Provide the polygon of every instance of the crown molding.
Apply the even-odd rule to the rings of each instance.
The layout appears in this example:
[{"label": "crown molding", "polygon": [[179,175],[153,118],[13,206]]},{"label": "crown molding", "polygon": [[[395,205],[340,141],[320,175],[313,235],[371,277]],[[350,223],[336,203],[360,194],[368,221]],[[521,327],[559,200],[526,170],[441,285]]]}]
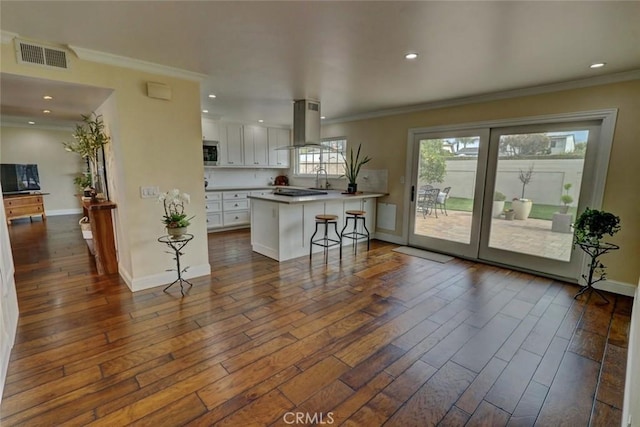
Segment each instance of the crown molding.
[{"label": "crown molding", "polygon": [[640,79],[640,70],[629,71],[564,82],[550,84],[490,93],[419,104],[342,117],[323,121],[323,124],[328,124],[341,123],[374,118],[411,113],[420,111],[444,108],[469,104],[487,102],[498,100],[528,96],[582,88],[607,84]]},{"label": "crown molding", "polygon": [[141,60],[131,58],[74,46],[68,45],[68,47],[76,54],[79,59],[89,61],[120,67],[138,70],[140,71],[199,82],[203,81],[207,76],[203,74],[158,64]]},{"label": "crown molding", "polygon": [[8,44],[12,42],[14,38],[20,36],[16,33],[0,30],[0,39],[2,44]]}]

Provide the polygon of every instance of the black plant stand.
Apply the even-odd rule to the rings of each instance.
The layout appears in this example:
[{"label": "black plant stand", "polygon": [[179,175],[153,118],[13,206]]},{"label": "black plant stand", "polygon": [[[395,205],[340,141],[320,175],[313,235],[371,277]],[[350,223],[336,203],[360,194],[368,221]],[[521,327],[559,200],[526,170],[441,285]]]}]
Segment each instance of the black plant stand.
[{"label": "black plant stand", "polygon": [[166,251],[170,254],[175,255],[176,269],[169,269],[165,271],[177,271],[177,279],[163,289],[164,292],[176,283],[180,284],[181,293],[184,297],[183,283],[193,286],[188,280],[182,278],[182,273],[186,272],[189,267],[181,268],[180,256],[184,254],[180,251],[195,237],[191,234],[185,234],[178,237],[167,235],[158,238],[158,241],[165,244],[171,248],[173,252]]},{"label": "black plant stand", "polygon": [[599,290],[593,287],[594,284],[607,278],[603,271],[598,279],[594,279],[594,274],[597,268],[598,269],[604,270],[605,266],[600,262],[598,260],[599,257],[611,251],[618,250],[619,246],[609,243],[589,244],[591,243],[576,243],[582,250],[590,256],[591,260],[589,266],[589,270],[588,275],[582,274],[582,278],[585,280],[586,284],[574,297],[574,299],[588,291],[591,291],[596,293],[608,303],[609,301]]}]

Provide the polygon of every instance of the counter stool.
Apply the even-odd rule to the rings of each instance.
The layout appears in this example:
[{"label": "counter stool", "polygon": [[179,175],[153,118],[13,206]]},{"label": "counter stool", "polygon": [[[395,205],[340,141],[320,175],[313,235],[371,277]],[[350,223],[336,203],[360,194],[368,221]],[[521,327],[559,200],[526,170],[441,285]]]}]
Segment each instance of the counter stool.
[{"label": "counter stool", "polygon": [[[369,231],[366,226],[366,220],[365,216],[366,212],[361,210],[347,210],[346,212],[345,225],[341,233],[341,239],[348,238],[354,240],[354,253],[358,254],[357,253],[357,246],[359,238],[367,238],[367,252],[370,247],[370,235]],[[358,220],[362,220],[363,227],[365,232],[363,233],[357,231]],[[353,220],[353,231],[344,233],[348,227],[349,223],[349,220]],[[342,250],[342,244],[340,248]]]},{"label": "counter stool", "polygon": [[[313,245],[317,245],[324,248],[325,263],[328,263],[328,249],[339,244],[341,248],[341,237],[339,231],[338,233],[337,224],[338,216],[329,214],[319,214],[315,216],[316,222],[315,231],[310,240],[310,260],[312,257]],[[329,224],[333,224],[337,238],[336,240],[328,237]],[[324,236],[316,240],[314,238],[318,232],[318,226],[322,224],[324,225]]]}]

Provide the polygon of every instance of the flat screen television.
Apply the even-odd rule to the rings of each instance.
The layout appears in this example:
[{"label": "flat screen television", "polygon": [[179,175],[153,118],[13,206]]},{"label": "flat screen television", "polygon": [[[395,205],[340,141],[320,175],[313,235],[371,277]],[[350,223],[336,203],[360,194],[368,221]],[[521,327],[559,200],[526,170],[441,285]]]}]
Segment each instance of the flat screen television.
[{"label": "flat screen television", "polygon": [[4,164],[0,164],[0,181],[2,185],[2,190],[3,194],[17,194],[28,193],[32,191],[36,191],[41,190],[37,164]]}]

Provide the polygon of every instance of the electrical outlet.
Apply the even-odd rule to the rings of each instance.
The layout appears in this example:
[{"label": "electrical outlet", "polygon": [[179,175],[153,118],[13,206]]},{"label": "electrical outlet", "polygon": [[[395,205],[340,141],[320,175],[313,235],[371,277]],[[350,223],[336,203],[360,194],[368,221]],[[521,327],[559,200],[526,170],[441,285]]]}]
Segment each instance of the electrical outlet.
[{"label": "electrical outlet", "polygon": [[157,186],[141,186],[140,188],[140,192],[141,198],[157,198],[159,194],[159,187]]}]

